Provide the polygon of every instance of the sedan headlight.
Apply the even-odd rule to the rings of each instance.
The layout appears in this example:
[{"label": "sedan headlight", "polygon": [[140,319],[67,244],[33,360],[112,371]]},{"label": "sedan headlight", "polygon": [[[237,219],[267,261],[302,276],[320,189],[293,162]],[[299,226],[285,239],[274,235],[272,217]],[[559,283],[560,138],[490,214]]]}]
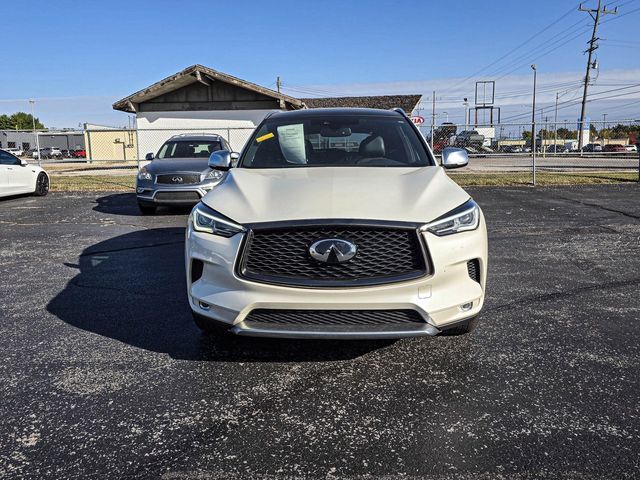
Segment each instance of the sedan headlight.
[{"label": "sedan headlight", "polygon": [[471,199],[445,215],[426,225],[420,228],[421,231],[427,231],[438,236],[444,236],[461,232],[474,230],[479,226],[480,211],[478,205]]},{"label": "sedan headlight", "polygon": [[151,180],[153,179],[153,175],[147,171],[146,167],[143,167],[139,172],[137,178],[140,180]]},{"label": "sedan headlight", "polygon": [[219,214],[202,203],[199,203],[194,209],[192,215],[192,222],[194,230],[221,236],[229,238],[236,234],[245,231],[244,227],[235,223]]}]

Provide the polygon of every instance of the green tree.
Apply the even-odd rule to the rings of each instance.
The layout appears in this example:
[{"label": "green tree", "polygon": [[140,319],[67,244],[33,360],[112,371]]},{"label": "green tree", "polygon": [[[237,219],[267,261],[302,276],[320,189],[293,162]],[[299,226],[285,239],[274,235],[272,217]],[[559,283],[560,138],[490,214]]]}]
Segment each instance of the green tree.
[{"label": "green tree", "polygon": [[557,129],[558,138],[565,139],[576,139],[577,137],[577,131],[568,129],[563,127],[561,127]]},{"label": "green tree", "polygon": [[12,129],[10,117],[5,114],[1,114],[3,115],[0,115],[0,129]]},{"label": "green tree", "polygon": [[[33,129],[33,119],[32,115],[24,112],[17,112],[12,114],[9,118],[11,124],[10,128],[20,130],[29,130]],[[41,129],[45,128],[36,116],[35,121],[35,129]]]},{"label": "green tree", "polygon": [[525,130],[523,130],[522,133],[522,138],[525,140],[530,140],[531,138],[531,131]]}]

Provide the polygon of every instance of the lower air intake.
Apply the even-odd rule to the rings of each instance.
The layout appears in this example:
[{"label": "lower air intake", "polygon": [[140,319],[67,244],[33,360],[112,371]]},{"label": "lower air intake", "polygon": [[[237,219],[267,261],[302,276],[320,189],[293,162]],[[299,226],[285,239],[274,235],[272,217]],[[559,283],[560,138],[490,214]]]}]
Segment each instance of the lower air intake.
[{"label": "lower air intake", "polygon": [[244,323],[248,326],[297,326],[301,327],[308,326],[385,326],[425,324],[425,322],[419,313],[413,310],[290,310],[264,309],[255,309],[245,318]]}]

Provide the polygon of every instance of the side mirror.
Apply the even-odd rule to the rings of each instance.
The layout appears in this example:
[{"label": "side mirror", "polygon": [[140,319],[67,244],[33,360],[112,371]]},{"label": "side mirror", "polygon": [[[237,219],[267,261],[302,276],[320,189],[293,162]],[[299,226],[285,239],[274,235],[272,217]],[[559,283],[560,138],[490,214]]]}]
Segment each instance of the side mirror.
[{"label": "side mirror", "polygon": [[20,165],[24,167],[28,165],[28,162],[24,159],[20,159]]},{"label": "side mirror", "polygon": [[232,152],[230,153],[231,161],[231,165],[232,167],[236,167],[240,156],[240,153],[236,152]]},{"label": "side mirror", "polygon": [[220,170],[229,170],[232,165],[232,153],[227,150],[219,150],[212,153],[211,154],[208,161],[208,166],[213,169]]},{"label": "side mirror", "polygon": [[154,154],[152,153],[147,153],[145,156],[145,160],[150,161],[152,161],[154,158]]},{"label": "side mirror", "polygon": [[442,150],[442,166],[447,169],[459,168],[468,165],[468,155],[466,150],[460,148],[448,147]]}]

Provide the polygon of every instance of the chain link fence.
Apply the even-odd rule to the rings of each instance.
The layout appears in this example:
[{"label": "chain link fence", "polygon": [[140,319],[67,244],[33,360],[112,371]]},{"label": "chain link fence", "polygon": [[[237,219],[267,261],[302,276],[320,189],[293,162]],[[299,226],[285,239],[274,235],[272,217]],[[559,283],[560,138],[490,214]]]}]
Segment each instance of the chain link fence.
[{"label": "chain link fence", "polygon": [[[490,126],[475,126],[446,123],[435,126],[419,126],[420,131],[431,145],[438,158],[446,147],[464,148],[469,154],[469,166],[449,172],[454,179],[463,184],[497,184],[572,183],[606,181],[637,181],[640,177],[640,162],[636,144],[640,139],[640,120],[615,120],[603,122],[591,122],[583,134],[583,148],[579,148],[577,125],[566,122],[536,122],[534,143],[531,136],[532,123],[503,123]],[[121,129],[94,129],[85,131],[86,161],[123,163],[135,168],[144,160],[147,153],[156,154],[164,142],[175,135],[214,134],[224,137],[234,151],[240,151],[253,133],[253,127],[206,128]]]},{"label": "chain link fence", "polygon": [[640,120],[589,122],[583,131],[581,149],[577,123],[541,121],[535,125],[535,143],[532,139],[532,123],[505,123],[475,126],[446,123],[436,126],[420,126],[420,130],[431,145],[436,155],[440,157],[443,149],[447,147],[465,148],[469,156],[469,166],[451,172],[451,176],[462,184],[508,184],[567,183],[621,181],[640,181],[640,160],[637,143],[640,139]]}]

